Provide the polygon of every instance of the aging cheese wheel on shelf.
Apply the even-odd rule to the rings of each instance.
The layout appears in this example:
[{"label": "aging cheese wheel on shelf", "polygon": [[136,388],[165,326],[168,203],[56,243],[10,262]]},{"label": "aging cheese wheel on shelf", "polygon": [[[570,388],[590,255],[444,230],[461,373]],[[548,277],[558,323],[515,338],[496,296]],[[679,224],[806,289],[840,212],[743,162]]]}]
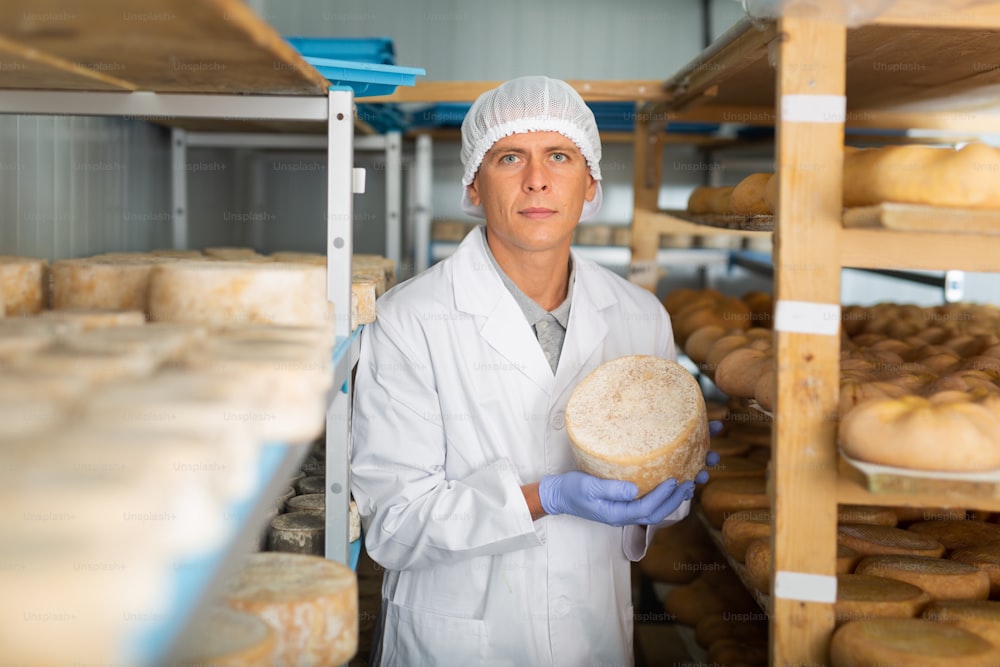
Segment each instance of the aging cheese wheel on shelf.
[{"label": "aging cheese wheel on shelf", "polygon": [[867,462],[920,470],[959,472],[969,472],[1000,468],[1000,418],[982,405],[971,402],[936,404],[920,396],[904,396],[897,399],[873,400],[855,407],[840,421],[839,436],[841,447],[848,456]]},{"label": "aging cheese wheel on shelf", "polygon": [[714,380],[719,389],[730,396],[744,397],[749,398],[754,397],[757,383],[767,369],[773,368],[775,361],[772,353],[751,348],[742,348],[734,351],[724,357],[715,369]]},{"label": "aging cheese wheel on shelf", "polygon": [[748,216],[773,214],[774,210],[768,205],[765,194],[767,184],[771,179],[772,173],[754,173],[741,180],[735,187],[730,197],[730,206],[734,214]]},{"label": "aging cheese wheel on shelf", "polygon": [[264,621],[255,615],[227,607],[213,607],[203,623],[196,626],[191,634],[178,649],[178,665],[189,665],[201,667],[271,667],[277,641],[276,632]]},{"label": "aging cheese wheel on shelf", "polygon": [[723,523],[728,516],[743,510],[766,510],[770,507],[765,478],[751,477],[749,478],[736,478],[724,480],[710,480],[704,487],[700,497],[700,503],[707,519],[712,526],[721,529]]},{"label": "aging cheese wheel on shelf", "polygon": [[374,322],[376,317],[376,280],[365,278],[356,278],[352,280],[351,317],[351,324],[352,330],[359,325],[368,324]]},{"label": "aging cheese wheel on shelf", "polygon": [[870,667],[874,665],[905,665],[909,667],[954,667],[958,665],[973,667],[986,667],[1000,663],[1000,653],[985,639],[960,628],[924,619],[878,618],[852,621],[841,626],[835,631],[830,644],[830,654],[832,667]]},{"label": "aging cheese wheel on shelf", "polygon": [[949,551],[1000,541],[1000,525],[983,521],[967,520],[929,520],[912,523],[906,529],[932,538],[943,544]]},{"label": "aging cheese wheel on shelf", "polygon": [[222,260],[251,260],[263,257],[252,248],[246,247],[208,247],[203,249],[203,255],[208,258]]},{"label": "aging cheese wheel on shelf", "polygon": [[687,205],[688,212],[696,214],[727,214],[732,212],[730,200],[735,186],[698,186],[690,194]]},{"label": "aging cheese wheel on shelf", "polygon": [[176,358],[181,351],[200,343],[207,335],[206,329],[198,325],[175,323],[151,323],[146,324],[93,329],[65,339],[62,344],[71,349],[89,352],[127,351],[141,353],[159,361]]},{"label": "aging cheese wheel on shelf", "polygon": [[895,527],[898,522],[897,514],[892,508],[888,507],[857,505],[838,505],[838,524],[869,524]]},{"label": "aging cheese wheel on shelf", "polygon": [[995,645],[1000,646],[1000,602],[989,600],[937,600],[927,605],[922,614],[923,618],[956,626],[986,639]]},{"label": "aging cheese wheel on shelf", "polygon": [[844,155],[843,203],[845,207],[868,206],[886,202],[892,202],[966,208],[1000,208],[1000,195],[993,186],[995,176],[1000,170],[1000,156],[994,148],[981,143],[971,143],[959,150],[917,145],[884,147],[853,151]]},{"label": "aging cheese wheel on shelf", "polygon": [[727,554],[731,556],[736,562],[743,562],[749,543],[755,539],[769,537],[771,533],[771,517],[769,509],[755,509],[735,512],[726,517],[721,526],[721,531],[723,546]]},{"label": "aging cheese wheel on shelf", "polygon": [[941,557],[945,552],[945,547],[939,542],[929,537],[895,527],[865,524],[843,524],[838,526],[838,543],[846,545],[864,556],[886,554],[919,555],[934,557]]},{"label": "aging cheese wheel on shelf", "polygon": [[257,615],[270,624],[277,634],[277,646],[272,658],[274,664],[295,667],[344,664],[357,652],[358,631],[357,580],[354,572],[342,564],[317,556],[275,552],[249,554],[229,582],[223,595],[225,602],[235,608]]},{"label": "aging cheese wheel on shelf", "polygon": [[111,308],[65,308],[58,310],[44,310],[37,314],[37,318],[41,320],[83,331],[105,328],[125,326],[139,326],[145,324],[146,320],[145,314],[140,310],[134,310]]},{"label": "aging cheese wheel on shelf", "polygon": [[311,511],[294,511],[278,515],[272,519],[270,523],[268,546],[269,551],[300,553],[321,556],[325,555],[325,519],[324,514]]},{"label": "aging cheese wheel on shelf", "polygon": [[21,358],[43,348],[56,341],[58,337],[71,331],[79,331],[79,325],[42,321],[38,318],[22,316],[23,317],[7,317],[0,319],[0,366]]},{"label": "aging cheese wheel on shelf", "polygon": [[325,493],[309,493],[305,494],[295,495],[285,501],[285,512],[306,511],[321,513],[325,512]]},{"label": "aging cheese wheel on shelf", "polygon": [[956,561],[973,565],[987,573],[990,580],[990,597],[995,598],[1000,598],[1000,542],[992,542],[981,545],[954,550],[949,554],[949,558]]},{"label": "aging cheese wheel on shelf", "polygon": [[138,378],[148,376],[154,372],[159,360],[141,353],[124,351],[113,351],[75,350],[64,345],[54,345],[12,362],[12,367],[24,373],[30,373],[56,375],[65,375],[85,380],[96,386],[113,380]]},{"label": "aging cheese wheel on shelf", "polygon": [[150,318],[155,321],[184,322],[220,327],[246,322],[307,326],[334,326],[332,304],[326,299],[326,271],[318,266],[278,262],[257,263],[236,261],[207,262],[179,260],[159,267],[152,274],[149,286]]},{"label": "aging cheese wheel on shelf", "polygon": [[989,594],[990,584],[988,576],[982,571],[971,565],[951,560],[921,556],[912,556],[892,554],[865,557],[856,566],[854,573],[885,577],[913,584],[925,591],[935,600],[976,599],[986,599]]},{"label": "aging cheese wheel on shelf", "polygon": [[37,313],[44,309],[47,299],[45,285],[47,263],[40,259],[7,255],[0,255],[0,311],[0,315],[12,316],[29,315]]},{"label": "aging cheese wheel on shelf", "polygon": [[165,257],[107,255],[56,261],[50,269],[51,308],[58,310],[66,308],[136,310],[149,314],[148,299],[151,273],[155,267],[179,261]]},{"label": "aging cheese wheel on shelf", "polygon": [[705,403],[698,383],[686,369],[675,362],[653,356],[633,355],[618,358],[602,364],[583,379],[573,391],[566,406],[565,421],[574,456],[581,470],[601,478],[631,481],[637,485],[641,497],[666,479],[691,480],[704,468],[709,441]]},{"label": "aging cheese wheel on shelf", "polygon": [[838,623],[854,620],[878,617],[907,618],[917,616],[931,600],[931,596],[916,585],[894,579],[862,574],[837,574],[837,597],[834,608],[835,615]]}]

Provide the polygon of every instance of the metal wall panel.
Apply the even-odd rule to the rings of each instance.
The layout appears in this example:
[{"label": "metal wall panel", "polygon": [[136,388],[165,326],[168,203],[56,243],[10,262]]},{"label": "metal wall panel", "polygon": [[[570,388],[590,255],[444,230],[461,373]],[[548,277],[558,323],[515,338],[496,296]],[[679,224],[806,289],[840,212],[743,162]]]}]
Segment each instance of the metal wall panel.
[{"label": "metal wall panel", "polygon": [[15,254],[52,260],[111,251],[141,251],[170,245],[170,175],[166,130],[138,121],[111,118],[17,115],[0,115],[0,254]]}]

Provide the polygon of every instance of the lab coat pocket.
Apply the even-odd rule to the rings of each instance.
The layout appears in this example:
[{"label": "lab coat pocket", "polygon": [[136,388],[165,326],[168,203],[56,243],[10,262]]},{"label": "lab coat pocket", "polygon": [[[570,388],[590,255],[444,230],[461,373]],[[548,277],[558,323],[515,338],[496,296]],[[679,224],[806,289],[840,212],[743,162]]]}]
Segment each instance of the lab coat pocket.
[{"label": "lab coat pocket", "polygon": [[479,664],[484,658],[487,636],[485,621],[451,616],[429,611],[413,609],[390,601],[383,601],[387,606],[383,642],[383,664],[388,666],[411,667],[422,665],[431,665],[442,667],[453,665],[464,667]]}]

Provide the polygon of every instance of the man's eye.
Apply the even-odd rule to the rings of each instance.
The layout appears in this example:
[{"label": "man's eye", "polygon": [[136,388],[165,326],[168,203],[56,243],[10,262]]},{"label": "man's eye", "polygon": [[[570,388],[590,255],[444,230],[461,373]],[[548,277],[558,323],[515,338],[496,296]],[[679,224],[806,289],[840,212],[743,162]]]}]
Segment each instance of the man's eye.
[{"label": "man's eye", "polygon": [[518,159],[516,155],[511,154],[507,154],[500,158],[501,163],[510,164],[515,163]]},{"label": "man's eye", "polygon": [[569,158],[567,154],[561,153],[555,153],[552,157],[553,161],[562,162],[567,161]]}]

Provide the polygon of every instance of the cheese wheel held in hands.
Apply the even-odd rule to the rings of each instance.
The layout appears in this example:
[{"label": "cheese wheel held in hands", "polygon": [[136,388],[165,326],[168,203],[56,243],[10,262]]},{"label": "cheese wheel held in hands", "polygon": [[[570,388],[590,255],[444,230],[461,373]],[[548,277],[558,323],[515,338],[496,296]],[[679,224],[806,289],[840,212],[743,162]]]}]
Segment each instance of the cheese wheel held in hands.
[{"label": "cheese wheel held in hands", "polygon": [[606,362],[589,374],[574,390],[567,403],[565,421],[575,458],[581,470],[597,477],[631,481],[637,485],[642,496],[666,479],[692,480],[704,466],[709,443],[706,409],[699,384],[686,369],[675,362],[654,356],[632,355]]}]

